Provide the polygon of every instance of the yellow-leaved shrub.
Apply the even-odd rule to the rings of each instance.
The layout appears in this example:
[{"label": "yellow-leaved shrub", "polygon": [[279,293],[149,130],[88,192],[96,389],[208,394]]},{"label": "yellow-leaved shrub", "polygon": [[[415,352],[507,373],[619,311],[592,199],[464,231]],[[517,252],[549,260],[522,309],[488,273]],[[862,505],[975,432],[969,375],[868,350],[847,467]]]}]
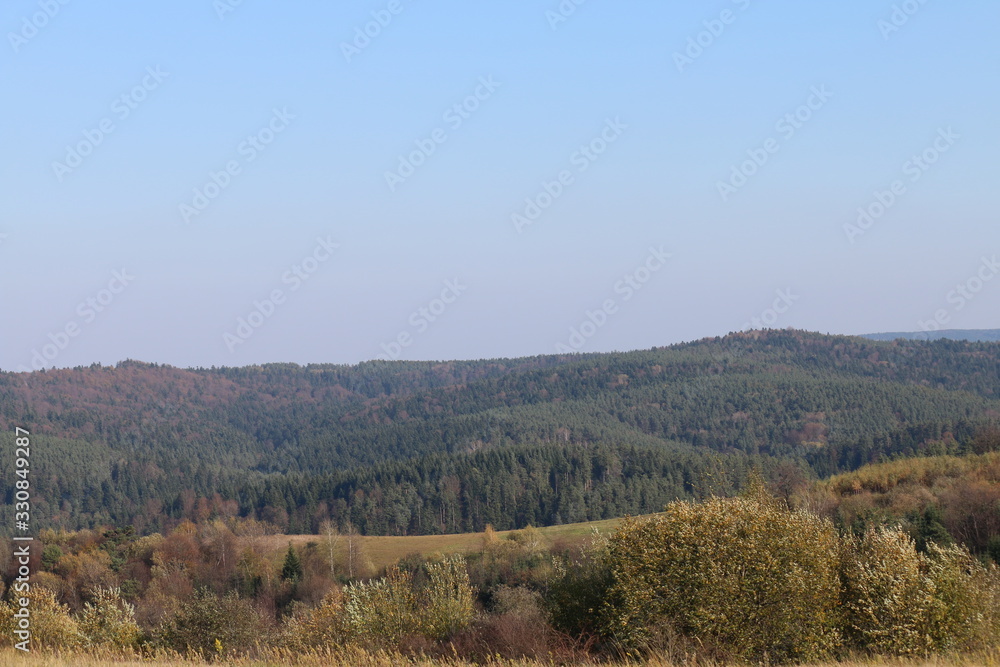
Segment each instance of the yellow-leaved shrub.
[{"label": "yellow-leaved shrub", "polygon": [[59,649],[72,649],[85,645],[86,639],[80,631],[78,623],[70,614],[68,607],[58,601],[54,592],[42,586],[32,585],[28,591],[20,592],[13,590],[8,593],[13,603],[0,602],[0,629],[3,645],[9,645],[18,640],[14,634],[20,619],[15,618],[15,614],[20,607],[17,600],[25,598],[29,612],[30,650]]},{"label": "yellow-leaved shrub", "polygon": [[844,625],[846,635],[853,646],[874,652],[900,655],[924,653],[932,647],[929,620],[934,601],[933,583],[927,575],[925,558],[917,552],[913,540],[896,528],[871,528],[861,536],[845,538],[842,551],[842,566]]},{"label": "yellow-leaved shrub", "polygon": [[416,596],[412,588],[411,577],[393,566],[384,578],[352,584],[344,588],[344,620],[349,639],[362,645],[377,646],[395,646],[407,635],[419,633],[420,627],[419,618],[417,613]]},{"label": "yellow-leaved shrub", "polygon": [[608,633],[628,647],[640,647],[657,633],[681,634],[728,657],[749,660],[791,661],[821,658],[838,646],[838,537],[831,522],[806,513],[795,512],[760,491],[735,499],[712,499],[702,503],[674,502],[663,513],[647,519],[627,519],[610,541],[608,558],[613,578],[605,622]]},{"label": "yellow-leaved shrub", "polygon": [[436,562],[428,563],[426,567],[428,582],[424,592],[424,603],[421,610],[423,635],[430,639],[446,639],[470,624],[474,614],[474,592],[470,584],[465,559],[460,556],[455,556]]},{"label": "yellow-leaved shrub", "polygon": [[934,597],[929,620],[930,632],[936,651],[988,651],[1000,643],[1000,570],[995,563],[985,564],[975,558],[963,547],[952,545],[943,547],[931,544],[928,549],[927,567],[929,579],[933,585]]},{"label": "yellow-leaved shrub", "polygon": [[91,645],[117,649],[132,648],[136,646],[140,636],[140,629],[134,617],[134,606],[122,598],[119,588],[97,588],[92,601],[86,603],[78,618],[79,629]]},{"label": "yellow-leaved shrub", "polygon": [[295,614],[286,622],[282,639],[285,647],[298,651],[327,648],[344,644],[347,637],[347,630],[344,609],[344,596],[339,588],[334,588],[316,607],[304,609]]},{"label": "yellow-leaved shrub", "polygon": [[[446,639],[470,624],[474,614],[474,592],[470,584],[465,559],[459,555],[426,564],[427,583],[419,590],[415,589],[412,575],[395,567],[389,569],[385,577],[365,582],[354,583],[343,589],[343,601],[331,600],[320,618],[315,618],[315,611],[311,623],[321,623],[331,639],[340,635],[347,641],[367,646],[396,647],[409,636],[420,636],[434,640]],[[304,637],[310,636],[309,626],[304,626],[298,633]]]}]

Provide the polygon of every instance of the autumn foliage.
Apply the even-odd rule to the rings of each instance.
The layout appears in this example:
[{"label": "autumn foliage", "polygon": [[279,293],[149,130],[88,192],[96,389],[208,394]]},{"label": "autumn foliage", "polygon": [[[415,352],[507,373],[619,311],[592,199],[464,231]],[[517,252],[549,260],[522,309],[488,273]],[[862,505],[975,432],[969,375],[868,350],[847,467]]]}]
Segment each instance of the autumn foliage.
[{"label": "autumn foliage", "polygon": [[[337,557],[334,531],[306,543],[268,550],[260,523],[239,519],[182,523],[166,535],[135,536],[130,530],[43,532],[30,596],[35,649],[136,652],[174,651],[218,658],[284,650],[294,653],[367,650],[491,660],[497,656],[568,662],[670,655],[725,662],[806,662],[859,654],[906,656],[953,653],[977,654],[1000,650],[1000,570],[985,552],[976,555],[946,532],[918,544],[905,521],[844,523],[829,505],[824,516],[771,495],[761,479],[755,477],[740,497],[671,503],[661,514],[626,519],[611,536],[596,534],[584,544],[548,546],[539,531],[531,528],[502,536],[487,530],[480,548],[462,556],[412,554],[378,573]],[[0,606],[0,642],[10,643],[14,608],[11,588]],[[817,497],[793,493],[791,501]],[[873,480],[888,472],[864,472]]]}]

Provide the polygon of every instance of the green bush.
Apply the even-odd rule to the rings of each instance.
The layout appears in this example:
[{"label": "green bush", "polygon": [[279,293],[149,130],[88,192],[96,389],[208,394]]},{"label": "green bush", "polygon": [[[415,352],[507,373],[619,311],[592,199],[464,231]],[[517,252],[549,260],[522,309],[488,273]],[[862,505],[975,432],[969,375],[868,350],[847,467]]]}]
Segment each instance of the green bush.
[{"label": "green bush", "polygon": [[823,657],[838,646],[837,612],[839,585],[837,570],[838,538],[831,523],[808,514],[793,512],[761,492],[750,496],[732,499],[713,499],[701,504],[674,502],[662,514],[646,519],[627,519],[610,541],[608,556],[612,579],[605,627],[608,633],[628,648],[640,647],[658,632],[667,635],[678,633],[736,659],[781,661],[806,660]]},{"label": "green bush", "polygon": [[[1000,565],[1000,535],[995,535],[988,540],[987,549],[987,554],[996,564]],[[1000,511],[999,507],[997,511]]]},{"label": "green bush", "polygon": [[608,540],[595,533],[589,544],[577,558],[562,558],[555,561],[556,575],[549,584],[545,600],[552,624],[556,629],[573,637],[597,635],[601,630],[601,612],[610,599],[613,578],[609,563]]},{"label": "green bush", "polygon": [[43,568],[50,571],[54,569],[63,555],[62,549],[57,544],[48,544],[43,549],[41,559],[41,563]]}]

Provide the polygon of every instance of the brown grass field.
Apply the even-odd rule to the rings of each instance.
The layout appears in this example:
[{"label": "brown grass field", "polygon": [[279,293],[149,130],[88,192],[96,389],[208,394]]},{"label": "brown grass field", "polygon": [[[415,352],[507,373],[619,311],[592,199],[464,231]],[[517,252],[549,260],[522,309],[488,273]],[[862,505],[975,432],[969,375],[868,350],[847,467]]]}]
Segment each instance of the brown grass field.
[{"label": "brown grass field", "polygon": [[[355,538],[365,556],[376,571],[409,555],[417,553],[426,556],[470,553],[481,549],[484,533],[473,533],[418,536],[368,536]],[[577,544],[589,538],[595,528],[603,533],[611,532],[622,519],[605,520],[548,527],[537,529],[547,548],[559,543],[570,545]],[[321,546],[325,544],[325,535],[269,535],[252,539],[274,559],[279,559],[287,548],[289,542],[298,547],[314,542]],[[334,548],[338,558],[344,558],[347,548],[347,538],[341,535]],[[502,538],[518,531],[498,531],[497,536]]]},{"label": "brown grass field", "polygon": [[[212,664],[231,665],[235,667],[278,667],[286,665],[299,665],[303,667],[390,667],[403,664],[419,667],[462,667],[473,663],[450,659],[427,659],[407,657],[393,654],[371,654],[359,650],[325,654],[299,655],[276,653],[269,657],[226,660],[206,661],[173,657],[153,658],[137,658],[75,654],[60,655],[39,653],[25,654],[9,649],[0,651],[0,666],[79,667],[139,667],[144,665],[155,667],[193,667]],[[816,664],[812,667],[1000,667],[1000,653],[970,656],[950,656],[908,660],[885,658],[864,659]],[[643,663],[651,667],[712,667],[711,663],[694,663],[654,657]],[[509,667],[541,667],[558,663],[529,660],[491,660],[480,664]],[[595,665],[599,663],[573,663],[580,665]]]}]

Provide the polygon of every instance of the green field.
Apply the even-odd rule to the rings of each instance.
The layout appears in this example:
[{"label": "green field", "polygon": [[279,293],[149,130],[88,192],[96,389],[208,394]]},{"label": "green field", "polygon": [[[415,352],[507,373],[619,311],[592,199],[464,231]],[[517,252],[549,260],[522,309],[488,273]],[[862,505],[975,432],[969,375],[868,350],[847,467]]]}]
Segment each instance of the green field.
[{"label": "green field", "polygon": [[[355,538],[355,548],[359,546],[365,557],[376,570],[394,563],[411,554],[419,554],[426,557],[437,555],[463,554],[478,551],[483,545],[484,532],[474,533],[416,536],[361,536]],[[612,532],[622,519],[612,519],[547,527],[537,529],[543,540],[544,546],[550,548],[561,544],[569,546],[577,544],[587,539],[595,528],[602,533]],[[327,537],[320,535],[271,535],[252,539],[276,559],[286,550],[289,542],[299,548],[311,542],[325,546]],[[340,536],[335,542],[335,558],[345,558],[348,547],[348,537]],[[518,531],[499,531],[495,534],[502,539]]]}]

